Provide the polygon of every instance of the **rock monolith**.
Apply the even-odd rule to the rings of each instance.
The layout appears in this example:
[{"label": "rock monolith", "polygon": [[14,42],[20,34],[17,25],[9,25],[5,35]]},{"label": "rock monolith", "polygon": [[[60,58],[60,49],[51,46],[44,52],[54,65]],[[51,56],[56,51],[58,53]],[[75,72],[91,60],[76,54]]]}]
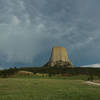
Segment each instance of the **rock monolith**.
[{"label": "rock monolith", "polygon": [[47,66],[51,66],[49,67],[60,66],[58,67],[62,66],[70,68],[74,66],[73,65],[69,59],[68,56],[66,49],[66,48],[58,46],[56,46],[52,48],[52,51],[51,56],[47,64],[44,65]]}]

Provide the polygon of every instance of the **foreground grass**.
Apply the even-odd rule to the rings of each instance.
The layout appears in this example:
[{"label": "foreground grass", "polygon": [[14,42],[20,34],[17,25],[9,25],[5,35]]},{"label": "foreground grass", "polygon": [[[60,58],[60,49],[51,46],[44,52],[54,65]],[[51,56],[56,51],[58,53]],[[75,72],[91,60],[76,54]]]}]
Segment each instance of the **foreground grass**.
[{"label": "foreground grass", "polygon": [[89,86],[86,84],[84,84],[84,81],[80,80],[76,80],[56,79],[35,79],[29,78],[31,79],[25,78],[21,79],[17,78],[10,78],[8,79],[0,79],[0,100],[100,100],[100,87],[94,86]]},{"label": "foreground grass", "polygon": [[[79,75],[67,76],[57,75],[49,77],[47,74],[47,76],[39,75],[41,76],[35,75],[30,76],[26,75],[27,76],[23,75],[14,75],[16,76],[11,76],[11,77],[20,79],[24,79],[22,78],[26,79],[26,78],[30,79],[34,78],[32,79],[41,79],[39,78],[44,79],[62,79],[75,80],[82,80],[87,81],[90,76],[88,75]],[[100,78],[97,76],[93,76],[94,80],[100,80]]]}]

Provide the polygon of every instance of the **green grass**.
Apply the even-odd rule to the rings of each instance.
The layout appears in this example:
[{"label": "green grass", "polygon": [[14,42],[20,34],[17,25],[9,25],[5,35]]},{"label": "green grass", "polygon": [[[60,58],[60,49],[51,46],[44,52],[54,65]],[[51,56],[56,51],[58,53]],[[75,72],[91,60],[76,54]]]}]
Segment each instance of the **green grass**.
[{"label": "green grass", "polygon": [[[46,76],[40,75],[42,76],[34,75],[29,75],[31,76],[25,75],[16,75],[12,77],[14,78],[18,78],[23,79],[23,78],[27,79],[25,78],[32,79],[41,79],[39,78],[46,79],[62,79],[75,80],[83,80],[87,81],[89,76],[87,75],[79,75],[67,76],[57,75],[49,77],[48,75]],[[100,80],[100,78],[96,76],[92,76],[94,77],[94,80]]]},{"label": "green grass", "polygon": [[44,79],[36,78],[38,79],[30,78],[10,78],[6,79],[0,79],[0,100],[100,100],[100,87],[94,86],[89,86],[86,84],[85,84],[83,80],[77,80],[61,79]]}]

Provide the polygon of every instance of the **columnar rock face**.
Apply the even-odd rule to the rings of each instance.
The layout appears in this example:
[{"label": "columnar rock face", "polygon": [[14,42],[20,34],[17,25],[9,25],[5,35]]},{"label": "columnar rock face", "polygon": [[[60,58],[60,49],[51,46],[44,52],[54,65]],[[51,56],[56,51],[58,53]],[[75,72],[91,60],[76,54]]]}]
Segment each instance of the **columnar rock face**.
[{"label": "columnar rock face", "polygon": [[66,51],[66,48],[57,46],[56,46],[52,49],[52,53],[49,61],[45,66],[52,66],[50,67],[56,66],[60,66],[73,67],[73,66],[69,59],[68,60],[68,55]]},{"label": "columnar rock face", "polygon": [[67,53],[65,48],[56,46],[56,48],[55,46],[52,50],[52,54],[50,60],[52,61],[50,62],[63,61],[68,61],[69,60],[68,57]]}]

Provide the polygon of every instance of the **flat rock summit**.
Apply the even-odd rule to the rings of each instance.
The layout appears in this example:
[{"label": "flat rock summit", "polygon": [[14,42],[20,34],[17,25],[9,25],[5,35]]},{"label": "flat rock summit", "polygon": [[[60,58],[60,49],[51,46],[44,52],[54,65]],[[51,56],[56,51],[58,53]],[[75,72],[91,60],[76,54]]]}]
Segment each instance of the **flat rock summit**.
[{"label": "flat rock summit", "polygon": [[49,60],[44,66],[52,66],[50,67],[59,66],[57,67],[62,66],[70,68],[74,67],[71,61],[69,60],[68,55],[66,49],[66,48],[58,46],[56,46],[52,48],[52,51],[51,56]]}]

